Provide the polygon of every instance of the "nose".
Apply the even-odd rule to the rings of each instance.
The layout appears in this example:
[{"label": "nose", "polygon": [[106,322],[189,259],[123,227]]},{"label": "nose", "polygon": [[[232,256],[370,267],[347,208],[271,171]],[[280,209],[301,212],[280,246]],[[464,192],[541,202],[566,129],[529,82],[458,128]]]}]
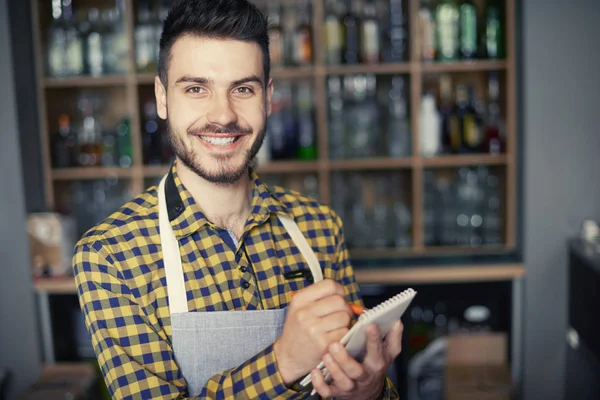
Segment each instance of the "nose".
[{"label": "nose", "polygon": [[214,96],[211,101],[211,105],[208,112],[207,117],[208,122],[218,125],[222,126],[226,126],[237,121],[237,115],[232,106],[232,104],[228,96],[222,95]]}]

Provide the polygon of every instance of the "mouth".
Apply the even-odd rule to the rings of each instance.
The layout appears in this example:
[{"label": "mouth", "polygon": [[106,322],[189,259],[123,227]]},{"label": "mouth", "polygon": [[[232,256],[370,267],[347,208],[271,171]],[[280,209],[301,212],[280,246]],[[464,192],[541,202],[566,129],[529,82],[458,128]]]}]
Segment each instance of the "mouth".
[{"label": "mouth", "polygon": [[222,135],[216,136],[206,136],[198,135],[197,137],[208,144],[215,146],[219,146],[224,147],[230,146],[238,141],[243,135],[233,136],[226,136]]}]

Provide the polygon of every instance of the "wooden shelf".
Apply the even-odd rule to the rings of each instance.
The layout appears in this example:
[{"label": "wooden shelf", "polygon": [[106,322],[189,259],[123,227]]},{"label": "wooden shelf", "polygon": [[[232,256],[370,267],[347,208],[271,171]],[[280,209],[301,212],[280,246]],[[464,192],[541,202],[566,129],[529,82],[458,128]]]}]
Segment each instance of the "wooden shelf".
[{"label": "wooden shelf", "polygon": [[141,85],[145,85],[154,84],[155,78],[157,74],[155,73],[140,73],[136,75],[136,79],[137,83]]},{"label": "wooden shelf", "polygon": [[256,168],[257,173],[268,174],[300,173],[313,173],[319,171],[319,162],[315,161],[274,161],[266,164],[260,165]]},{"label": "wooden shelf", "polygon": [[459,254],[476,255],[505,254],[514,251],[514,248],[504,245],[483,245],[478,247],[468,246],[430,246],[426,247],[422,250],[425,254],[433,256],[438,255],[455,255]]},{"label": "wooden shelf", "polygon": [[[361,268],[355,268],[355,274],[359,284],[376,283],[384,284],[423,283],[464,282],[508,280],[520,278],[525,275],[525,270],[522,264],[486,264],[482,265],[435,267],[417,267]],[[68,277],[66,278],[39,278],[34,281],[35,290],[39,293],[56,294],[77,294],[74,278]]]},{"label": "wooden shelf", "polygon": [[382,157],[380,158],[369,158],[359,159],[343,160],[329,161],[328,165],[330,170],[350,171],[355,170],[383,170],[407,168],[411,168],[413,164],[413,160],[411,157],[401,158],[386,158]]},{"label": "wooden shelf", "polygon": [[410,63],[382,63],[380,64],[367,64],[347,65],[327,66],[323,69],[319,69],[319,71],[324,71],[325,74],[333,75],[354,74],[406,74],[410,73],[412,68]]},{"label": "wooden shelf", "polygon": [[113,177],[124,178],[132,178],[134,173],[132,168],[106,167],[83,167],[79,168],[74,168],[52,169],[52,178],[55,180],[80,180],[101,179]]},{"label": "wooden shelf", "polygon": [[298,79],[311,77],[315,75],[316,71],[314,66],[309,66],[305,67],[275,67],[271,69],[270,74],[273,79]]},{"label": "wooden shelf", "polygon": [[46,88],[67,88],[90,87],[123,86],[126,84],[127,76],[104,76],[100,77],[77,77],[55,78],[47,78],[43,80],[43,86]]},{"label": "wooden shelf", "polygon": [[422,71],[431,73],[440,72],[465,72],[484,71],[505,70],[507,67],[507,62],[503,60],[475,60],[471,61],[443,62],[422,62]]},{"label": "wooden shelf", "polygon": [[471,155],[447,155],[428,158],[422,158],[423,167],[432,168],[456,167],[463,166],[471,166],[484,165],[488,166],[499,165],[505,165],[507,162],[507,157],[504,155],[475,154]]},{"label": "wooden shelf", "polygon": [[377,258],[386,258],[405,257],[409,257],[415,254],[413,248],[376,248],[354,249],[350,248],[348,250],[351,257],[356,259]]},{"label": "wooden shelf", "polygon": [[492,264],[461,266],[405,268],[390,268],[370,269],[372,268],[355,269],[356,278],[359,284],[413,284],[436,283],[452,283],[475,282],[497,281],[518,279],[525,275],[525,270],[523,264]]}]

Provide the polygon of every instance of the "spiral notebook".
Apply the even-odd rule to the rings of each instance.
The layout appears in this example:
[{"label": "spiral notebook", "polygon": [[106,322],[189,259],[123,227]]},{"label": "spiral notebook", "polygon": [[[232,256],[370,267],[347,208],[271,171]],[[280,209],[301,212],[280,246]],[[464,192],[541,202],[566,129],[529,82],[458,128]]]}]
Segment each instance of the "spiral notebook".
[{"label": "spiral notebook", "polygon": [[[411,287],[381,303],[375,307],[366,311],[360,316],[355,324],[340,341],[350,355],[358,361],[362,361],[366,353],[366,327],[373,322],[377,324],[383,336],[385,336],[402,316],[410,304],[417,293]],[[322,361],[317,367],[321,370],[327,382],[330,376]],[[302,387],[307,387],[311,382],[311,377],[309,373],[301,382]]]}]

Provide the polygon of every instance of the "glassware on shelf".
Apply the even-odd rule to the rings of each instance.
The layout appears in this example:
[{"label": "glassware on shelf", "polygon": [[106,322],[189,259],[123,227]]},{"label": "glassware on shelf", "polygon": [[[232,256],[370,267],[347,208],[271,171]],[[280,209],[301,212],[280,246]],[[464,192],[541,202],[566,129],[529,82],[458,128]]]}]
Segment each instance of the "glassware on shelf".
[{"label": "glassware on shelf", "polygon": [[410,118],[408,112],[406,97],[406,86],[404,77],[400,76],[394,76],[391,81],[389,93],[388,120],[388,134],[387,134],[389,154],[390,157],[407,157],[412,153],[411,148],[411,137]]}]

